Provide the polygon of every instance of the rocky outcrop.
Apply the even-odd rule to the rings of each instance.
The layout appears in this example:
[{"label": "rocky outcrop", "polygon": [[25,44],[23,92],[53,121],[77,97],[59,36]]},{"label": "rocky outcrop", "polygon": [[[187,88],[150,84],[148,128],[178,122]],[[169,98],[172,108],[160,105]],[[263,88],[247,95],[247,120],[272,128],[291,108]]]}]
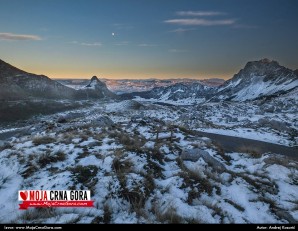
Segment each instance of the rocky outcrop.
[{"label": "rocky outcrop", "polygon": [[102,116],[98,118],[92,122],[92,124],[98,127],[110,127],[114,125],[114,123],[109,117],[105,116]]},{"label": "rocky outcrop", "polygon": [[108,89],[105,83],[101,81],[95,76],[93,76],[90,81],[90,82],[87,86],[82,89],[78,90],[77,95],[78,93],[79,97],[88,99],[105,98],[117,98],[117,96]]},{"label": "rocky outcrop", "polygon": [[289,132],[291,131],[291,127],[290,124],[272,119],[266,118],[266,117],[258,120],[258,125],[261,127],[269,127],[275,130],[282,132]]}]

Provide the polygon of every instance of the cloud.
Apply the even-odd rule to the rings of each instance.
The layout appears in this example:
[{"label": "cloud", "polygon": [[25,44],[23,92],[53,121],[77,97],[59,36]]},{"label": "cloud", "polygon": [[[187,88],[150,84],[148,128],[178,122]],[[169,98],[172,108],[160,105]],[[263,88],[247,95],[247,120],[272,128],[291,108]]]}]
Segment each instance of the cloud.
[{"label": "cloud", "polygon": [[158,46],[154,44],[150,44],[142,43],[144,44],[140,44],[137,46],[142,47],[154,47]]},{"label": "cloud", "polygon": [[189,51],[182,49],[181,49],[170,49],[169,52],[172,53],[184,53]]},{"label": "cloud", "polygon": [[95,46],[99,47],[102,46],[102,43],[98,42],[90,43],[83,42],[73,41],[69,43],[74,44],[75,44],[83,46]]},{"label": "cloud", "polygon": [[197,29],[193,28],[179,28],[174,30],[168,31],[171,33],[182,33],[191,31],[195,31]]},{"label": "cloud", "polygon": [[206,16],[214,16],[223,15],[227,14],[223,12],[211,11],[179,11],[178,10],[177,15],[182,16],[197,16],[201,17]]},{"label": "cloud", "polygon": [[130,44],[131,43],[127,41],[123,41],[123,42],[116,43],[113,45],[120,46],[126,46]]},{"label": "cloud", "polygon": [[86,46],[102,46],[102,43],[96,42],[94,43],[82,43],[79,45]]},{"label": "cloud", "polygon": [[236,20],[234,19],[213,20],[208,20],[204,19],[195,18],[193,19],[173,19],[164,21],[165,23],[178,25],[187,26],[220,26],[231,25],[235,24]]},{"label": "cloud", "polygon": [[7,33],[0,33],[0,40],[6,40],[17,41],[32,40],[39,41],[37,40],[42,40],[42,38],[36,35],[19,34]]}]

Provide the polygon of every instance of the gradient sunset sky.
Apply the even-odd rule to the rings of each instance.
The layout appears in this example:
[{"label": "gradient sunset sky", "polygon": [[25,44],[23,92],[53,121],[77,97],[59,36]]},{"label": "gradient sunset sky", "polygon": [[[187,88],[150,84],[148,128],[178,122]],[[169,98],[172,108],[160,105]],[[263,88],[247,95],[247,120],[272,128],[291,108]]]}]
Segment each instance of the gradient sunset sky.
[{"label": "gradient sunset sky", "polygon": [[46,75],[52,78],[88,78],[94,75],[105,78],[209,78],[213,77],[230,78],[244,66],[247,61],[258,60],[265,57],[277,60],[283,65],[293,69],[298,69],[298,0],[292,0],[0,0],[0,59],[20,68],[33,73]]}]

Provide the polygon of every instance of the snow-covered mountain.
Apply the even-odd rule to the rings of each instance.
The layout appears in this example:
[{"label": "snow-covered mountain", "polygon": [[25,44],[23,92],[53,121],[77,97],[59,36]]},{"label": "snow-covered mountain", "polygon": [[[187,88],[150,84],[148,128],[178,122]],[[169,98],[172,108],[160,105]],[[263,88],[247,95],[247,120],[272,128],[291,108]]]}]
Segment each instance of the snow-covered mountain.
[{"label": "snow-covered mountain", "polygon": [[189,103],[200,102],[205,100],[214,94],[217,88],[213,87],[207,86],[197,82],[197,83],[186,84],[180,83],[175,84],[171,86],[165,87],[161,87],[155,88],[150,91],[142,92],[137,92],[129,94],[121,95],[125,98],[138,97],[145,99],[151,99],[156,100],[160,102],[169,102],[176,103],[174,102]]},{"label": "snow-covered mountain", "polygon": [[244,68],[237,74],[231,79],[221,86],[218,91],[212,99],[213,100],[222,100],[243,101],[276,96],[287,93],[293,89],[298,86],[298,78],[297,74],[293,71],[285,67],[281,66],[278,62],[267,59],[263,59],[259,61],[248,62]]},{"label": "snow-covered mountain", "polygon": [[294,71],[280,65],[278,62],[267,59],[261,59],[263,60],[248,62],[242,70],[231,79],[219,86],[209,86],[202,82],[190,83],[189,84],[181,83],[166,87],[161,87],[155,88],[150,91],[127,94],[121,96],[125,98],[129,98],[138,97],[138,99],[149,99],[167,103],[173,103],[177,102],[186,103],[192,103],[190,104],[201,102],[208,100],[213,101],[244,101],[265,98],[271,99],[270,98],[285,94],[291,94],[291,91],[298,86],[298,70]]}]

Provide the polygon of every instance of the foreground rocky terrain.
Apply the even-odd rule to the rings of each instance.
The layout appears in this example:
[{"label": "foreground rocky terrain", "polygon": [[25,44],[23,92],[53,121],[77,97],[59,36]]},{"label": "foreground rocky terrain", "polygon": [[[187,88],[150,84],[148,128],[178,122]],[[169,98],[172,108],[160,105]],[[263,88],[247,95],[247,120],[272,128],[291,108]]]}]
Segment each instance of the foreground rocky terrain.
[{"label": "foreground rocky terrain", "polygon": [[[277,154],[256,152],[249,146],[235,152],[226,152],[216,141],[197,135],[196,130],[212,129],[243,132],[255,134],[267,141],[292,145],[294,141],[285,130],[290,129],[297,131],[295,108],[290,107],[282,113],[278,113],[269,104],[263,108],[253,104],[217,103],[210,103],[196,107],[168,106],[132,101],[111,101],[107,102],[95,102],[87,108],[35,118],[34,123],[24,123],[20,130],[2,130],[2,134],[12,131],[0,144],[0,202],[1,206],[0,219],[2,223],[178,223],[296,223],[298,219],[297,207],[298,189],[298,159],[289,158],[282,153]],[[90,189],[96,208],[84,209],[57,209],[50,208],[40,209],[18,210],[17,191],[24,189]],[[251,119],[251,114],[255,114],[260,109],[257,119]],[[286,117],[288,123],[281,124]],[[223,116],[219,116],[219,110]]]}]

